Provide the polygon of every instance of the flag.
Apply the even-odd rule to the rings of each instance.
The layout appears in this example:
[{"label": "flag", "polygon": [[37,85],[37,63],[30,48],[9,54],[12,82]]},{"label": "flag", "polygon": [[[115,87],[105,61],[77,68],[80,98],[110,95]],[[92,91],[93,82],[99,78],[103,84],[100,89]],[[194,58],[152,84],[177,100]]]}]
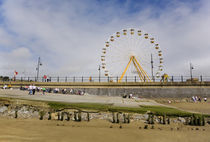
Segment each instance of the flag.
[{"label": "flag", "polygon": [[18,73],[15,69],[14,74],[14,76],[18,75]]},{"label": "flag", "polygon": [[44,75],[43,78],[46,79],[47,79],[47,75]]}]

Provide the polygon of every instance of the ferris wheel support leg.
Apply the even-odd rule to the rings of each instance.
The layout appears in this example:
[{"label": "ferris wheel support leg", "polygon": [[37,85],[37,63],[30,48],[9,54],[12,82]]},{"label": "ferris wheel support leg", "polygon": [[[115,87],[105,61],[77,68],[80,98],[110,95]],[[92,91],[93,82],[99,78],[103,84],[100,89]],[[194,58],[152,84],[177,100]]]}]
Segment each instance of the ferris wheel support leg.
[{"label": "ferris wheel support leg", "polygon": [[118,82],[122,82],[121,81],[123,78],[127,70],[130,65],[132,60],[133,60],[133,57],[131,57],[125,69],[120,78]]},{"label": "ferris wheel support leg", "polygon": [[147,78],[145,79],[149,82],[151,82],[150,78],[149,77],[145,71],[143,69],[135,57],[133,57],[135,61],[139,67],[142,72],[142,74]]},{"label": "ferris wheel support leg", "polygon": [[135,67],[138,73],[140,80],[143,81],[143,77],[141,72],[137,66],[134,60],[132,60]]}]

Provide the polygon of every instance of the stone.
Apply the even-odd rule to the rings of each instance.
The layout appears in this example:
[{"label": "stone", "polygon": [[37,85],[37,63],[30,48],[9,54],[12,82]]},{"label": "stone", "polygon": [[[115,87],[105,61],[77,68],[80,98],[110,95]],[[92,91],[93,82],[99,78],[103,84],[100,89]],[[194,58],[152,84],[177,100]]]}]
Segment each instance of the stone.
[{"label": "stone", "polygon": [[186,122],[185,118],[179,117],[178,116],[178,121],[182,123],[185,123]]},{"label": "stone", "polygon": [[0,108],[0,113],[2,113],[8,110],[8,107],[4,106],[3,106],[1,107]]}]

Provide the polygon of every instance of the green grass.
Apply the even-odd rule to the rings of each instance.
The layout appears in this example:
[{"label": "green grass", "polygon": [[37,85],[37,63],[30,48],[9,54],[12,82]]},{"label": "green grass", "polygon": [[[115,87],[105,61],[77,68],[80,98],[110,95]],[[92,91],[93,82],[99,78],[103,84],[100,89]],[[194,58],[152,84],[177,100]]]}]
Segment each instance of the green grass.
[{"label": "green grass", "polygon": [[165,115],[175,117],[187,117],[192,115],[192,113],[180,110],[173,108],[161,106],[141,106],[141,108],[147,111],[149,111],[155,114],[155,115],[159,115],[161,116],[165,114]]},{"label": "green grass", "polygon": [[111,104],[106,104],[88,103],[64,103],[52,102],[48,102],[48,104],[51,108],[56,110],[66,108],[84,109],[87,110],[105,111],[114,112],[121,112],[134,113],[138,113],[143,114],[147,112],[151,112],[155,114],[156,115],[162,115],[166,114],[168,116],[177,117],[175,116],[185,117],[193,115],[191,114],[193,113],[183,111],[173,108],[166,107],[160,106],[140,106],[139,108],[133,107],[120,107],[114,106]]},{"label": "green grass", "polygon": [[[125,107],[113,106],[113,104],[108,104],[90,103],[72,103],[54,102],[43,101],[31,100],[33,101],[28,101],[23,103],[30,104],[30,102],[41,102],[47,104],[51,109],[58,110],[66,108],[79,109],[84,111],[86,110],[106,112],[120,112],[133,113],[137,113],[144,114],[148,112],[151,112],[155,114],[156,115],[165,115],[173,117],[188,117],[192,115],[193,113],[188,112],[180,110],[173,108],[161,106],[149,106],[131,107]],[[0,98],[1,103],[2,102],[7,101],[12,102],[18,99],[10,98]],[[210,117],[210,115],[206,114],[203,114],[204,117]],[[196,113],[197,116],[201,115],[203,115],[201,114]],[[21,100],[23,100],[22,98]]]},{"label": "green grass", "polygon": [[51,108],[56,110],[61,109],[68,108],[81,109],[94,110],[103,111],[107,111],[108,109],[112,104],[106,104],[90,103],[68,103],[52,102],[48,102],[48,104]]}]

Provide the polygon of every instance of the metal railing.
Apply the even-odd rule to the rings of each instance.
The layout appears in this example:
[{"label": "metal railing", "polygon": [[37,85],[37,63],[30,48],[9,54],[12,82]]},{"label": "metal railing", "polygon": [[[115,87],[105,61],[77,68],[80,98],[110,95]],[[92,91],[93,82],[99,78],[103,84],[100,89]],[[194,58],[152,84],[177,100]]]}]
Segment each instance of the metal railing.
[{"label": "metal railing", "polygon": [[[85,77],[81,76],[81,77],[76,76],[70,77],[50,77],[50,76],[46,78],[42,77],[37,78],[35,77],[21,77],[11,78],[8,80],[3,80],[6,81],[12,81],[29,82],[34,82],[32,81],[39,82],[118,82],[120,77],[119,76],[113,77],[91,77],[93,76]],[[187,82],[191,81],[204,82],[210,82],[210,76],[205,76],[199,75],[201,76],[192,76],[194,77],[188,76],[170,76],[168,80],[168,82]],[[142,79],[142,80],[137,76],[126,76],[120,81],[123,82],[147,82],[146,78]],[[160,78],[154,77],[154,79],[150,81],[155,82],[160,82],[162,81],[161,79],[163,78],[159,77]],[[151,76],[150,78],[152,78]]]}]

